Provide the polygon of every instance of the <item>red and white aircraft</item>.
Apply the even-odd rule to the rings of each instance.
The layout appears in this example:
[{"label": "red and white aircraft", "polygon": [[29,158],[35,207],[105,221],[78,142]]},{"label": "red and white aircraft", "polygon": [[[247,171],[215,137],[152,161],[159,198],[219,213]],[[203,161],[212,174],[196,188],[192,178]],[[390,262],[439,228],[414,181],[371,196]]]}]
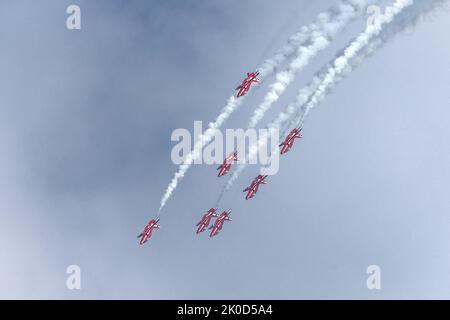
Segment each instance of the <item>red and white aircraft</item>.
[{"label": "red and white aircraft", "polygon": [[266,179],[267,175],[258,175],[252,182],[250,186],[243,190],[243,192],[247,192],[246,199],[247,200],[253,198],[256,193],[258,190],[260,184],[266,184],[265,177]]},{"label": "red and white aircraft", "polygon": [[284,142],[279,145],[281,147],[280,154],[283,154],[287,152],[291,149],[296,138],[302,138],[301,134],[300,133],[302,129],[303,128],[295,128],[288,134],[284,141]]},{"label": "red and white aircraft", "polygon": [[151,219],[147,225],[145,227],[142,233],[138,235],[138,238],[140,238],[141,236],[140,245],[142,245],[148,241],[148,240],[152,235],[153,228],[154,229],[160,229],[160,226],[157,224],[159,220],[159,218],[157,219]]},{"label": "red and white aircraft", "polygon": [[220,216],[216,214],[216,209],[214,208],[212,208],[208,210],[206,214],[203,215],[200,222],[197,223],[198,228],[196,233],[198,234],[204,231],[209,225],[213,217],[216,218]]},{"label": "red and white aircraft", "polygon": [[217,170],[219,170],[218,177],[220,177],[224,175],[228,172],[231,167],[231,166],[234,161],[238,161],[237,155],[237,151],[235,151],[228,156],[218,168]]},{"label": "red and white aircraft", "polygon": [[250,90],[252,83],[259,83],[260,79],[257,78],[260,72],[256,71],[255,72],[247,73],[247,77],[243,80],[242,84],[237,87],[236,90],[239,90],[237,94],[237,97],[240,97],[244,95]]},{"label": "red and white aircraft", "polygon": [[216,236],[221,230],[224,222],[227,221],[232,221],[231,217],[230,219],[231,210],[229,210],[221,213],[216,219],[213,226],[210,227],[212,230],[210,234],[210,237]]}]

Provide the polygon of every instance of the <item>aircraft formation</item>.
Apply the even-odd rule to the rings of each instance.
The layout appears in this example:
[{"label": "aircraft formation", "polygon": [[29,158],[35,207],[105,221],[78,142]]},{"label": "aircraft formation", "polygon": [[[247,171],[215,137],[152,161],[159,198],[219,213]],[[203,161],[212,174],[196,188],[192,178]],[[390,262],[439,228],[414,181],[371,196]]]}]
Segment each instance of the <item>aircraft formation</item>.
[{"label": "aircraft formation", "polygon": [[[224,222],[233,220],[230,218],[231,210],[225,211],[218,215],[215,208],[211,208],[203,216],[198,224],[197,234],[202,232],[210,225],[212,218],[216,219],[214,223],[210,228],[211,230],[210,237],[216,236],[222,228]],[[303,138],[301,134],[302,128],[295,128],[287,135],[283,142],[279,145],[280,149],[280,154],[285,154],[292,149],[295,139]],[[266,178],[269,176],[261,174],[255,177],[248,187],[243,190],[246,194],[245,199],[248,200],[253,198],[259,190],[260,185],[267,184]],[[237,155],[237,150],[226,157],[223,162],[218,168],[219,172],[218,177],[221,177],[227,174],[233,163],[239,161]],[[247,75],[257,74],[257,72]]]},{"label": "aircraft formation", "polygon": [[[205,231],[206,229],[211,230],[210,237],[213,237],[219,234],[223,226],[226,221],[232,221],[231,216],[231,209],[218,214],[216,208],[210,208],[202,217],[200,221],[196,225],[197,229],[195,234],[199,234]],[[247,77],[242,82],[235,90],[237,91],[236,96],[238,98],[243,96],[250,91],[253,83],[259,83],[260,79],[257,77],[259,74],[258,70],[253,72],[247,73]],[[295,128],[287,135],[283,142],[279,145],[280,149],[280,154],[286,154],[293,146],[295,139],[302,138],[301,134],[302,128]],[[259,190],[259,186],[267,183],[266,181],[267,175],[258,175],[247,188],[242,191],[246,193],[245,199],[248,200],[253,198]],[[226,157],[221,165],[217,168],[219,177],[225,176],[231,168],[233,164],[239,162],[237,151],[235,151]],[[154,229],[161,229],[158,224],[159,218],[150,220],[138,238],[142,238],[139,243],[142,245],[146,243],[150,238]],[[213,224],[211,225],[212,219],[215,219]]]},{"label": "aircraft formation", "polygon": [[[158,224],[160,213],[198,154],[214,137],[215,130],[220,128],[244,101],[243,97],[247,95],[265,79],[272,74],[276,73],[274,82],[270,84],[262,102],[256,107],[249,121],[249,128],[255,128],[264,115],[281,96],[299,73],[310,64],[311,59],[327,48],[348,25],[366,13],[368,6],[380,0],[337,0],[337,3],[319,14],[312,23],[304,26],[288,39],[287,43],[254,71],[247,74],[214,121],[210,125],[183,162],[178,168],[163,194],[156,219],[151,220],[140,235],[142,244],[148,241],[152,234],[152,230],[160,228]],[[364,29],[347,43],[345,47],[339,49],[330,61],[317,70],[309,83],[298,91],[297,98],[286,106],[270,124],[274,128],[289,128],[290,132],[284,138],[279,145],[279,152],[282,156],[292,149],[296,139],[300,139],[303,124],[310,111],[320,105],[324,98],[328,95],[361,64],[407,27],[412,26],[423,16],[430,13],[445,0],[422,1],[406,0],[392,0],[392,4],[388,5],[376,18],[373,23],[364,23]],[[197,234],[210,229],[210,237],[216,236],[222,229],[226,221],[231,221],[231,210],[217,213],[217,208],[210,208],[197,225]],[[258,175],[244,191],[246,200],[252,199],[258,191],[260,186],[267,183],[265,175]],[[218,178],[227,175],[234,163],[238,162],[238,154],[235,152],[225,158],[218,169]],[[243,164],[235,170],[223,189],[216,203],[220,203],[223,195],[233,184],[245,166]],[[287,65],[283,70],[278,71],[282,65]]]},{"label": "aircraft formation", "polygon": [[210,231],[211,229],[210,237],[214,237],[215,236],[220,232],[225,221],[232,221],[231,216],[231,210],[225,211],[223,211],[219,216],[216,212],[216,208],[211,208],[205,213],[201,219],[197,224],[198,228],[196,233],[198,234],[202,232],[207,229],[211,222],[212,218],[215,218],[214,224],[209,227]]}]

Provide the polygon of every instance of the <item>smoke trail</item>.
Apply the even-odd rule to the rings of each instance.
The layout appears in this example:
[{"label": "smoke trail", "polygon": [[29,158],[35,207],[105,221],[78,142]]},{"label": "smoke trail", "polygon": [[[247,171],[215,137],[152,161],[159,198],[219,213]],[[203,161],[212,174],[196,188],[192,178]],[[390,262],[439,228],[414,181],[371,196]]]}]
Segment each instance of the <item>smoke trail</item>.
[{"label": "smoke trail", "polygon": [[340,80],[342,75],[347,68],[351,68],[350,60],[358,55],[358,53],[369,44],[372,39],[380,34],[383,29],[384,25],[391,23],[397,15],[401,13],[406,8],[414,4],[414,0],[396,0],[393,5],[386,8],[385,13],[378,17],[373,24],[368,26],[365,31],[361,34],[345,49],[343,54],[334,60],[331,67],[327,71],[323,80],[311,97],[308,103],[303,108],[303,113],[297,122],[298,124],[302,124],[305,118],[314,107],[322,101],[328,91],[336,85]]},{"label": "smoke trail", "polygon": [[311,33],[311,37],[305,44],[298,47],[295,57],[285,70],[276,74],[276,82],[271,85],[262,102],[254,112],[249,122],[248,128],[254,128],[264,116],[264,115],[279,98],[284,92],[290,83],[295,79],[295,75],[302,70],[317,53],[328,47],[338,33],[344,29],[352,20],[354,20],[369,3],[372,3],[376,0],[348,0],[340,2],[335,8],[325,13],[322,22],[321,27]]},{"label": "smoke trail", "polygon": [[[279,129],[284,122],[294,115],[295,111],[299,113],[290,123],[286,128],[282,136],[284,136],[287,130],[296,127],[302,126],[305,118],[311,109],[319,103],[332,88],[354,70],[367,57],[371,55],[390,38],[408,26],[414,23],[420,18],[421,14],[429,11],[445,0],[434,0],[420,3],[412,7],[414,0],[397,0],[394,4],[386,9],[385,13],[376,20],[373,25],[367,27],[365,31],[358,36],[331,64],[329,67],[325,68],[316,74],[311,82],[299,92],[294,103],[289,104],[284,112],[280,113],[276,119],[267,126],[270,128]],[[247,165],[241,164],[233,173],[220,194],[217,203],[219,203],[225,192],[229,190]],[[251,147],[249,158],[255,157],[258,149],[267,142],[267,137],[259,140],[258,145]],[[402,11],[404,14],[398,17],[395,24],[390,24]],[[279,151],[277,150],[272,150],[272,154]],[[389,24],[389,28],[383,27]]]},{"label": "smoke trail", "polygon": [[158,212],[158,218],[162,209],[171,196],[173,192],[176,188],[180,179],[182,179],[188,170],[195,160],[199,157],[202,150],[205,145],[211,141],[215,133],[238,107],[243,101],[245,97],[238,99],[234,96],[231,96],[228,100],[227,104],[222,110],[215,122],[209,124],[208,129],[204,133],[200,135],[198,141],[194,145],[193,149],[186,157],[183,162],[179,167],[177,171],[169,184],[162,198]]},{"label": "smoke trail", "polygon": [[[231,96],[228,100],[226,105],[214,122],[210,123],[207,130],[199,138],[194,145],[193,149],[186,157],[183,162],[179,167],[169,184],[162,198],[158,212],[158,216],[176,188],[180,179],[182,179],[190,167],[199,156],[205,146],[212,141],[215,133],[231,115],[243,102],[246,96],[239,98]],[[318,30],[323,30],[323,26],[330,26],[330,19],[335,9],[331,9],[319,14],[315,21],[310,25],[302,27],[299,32],[290,37],[287,44],[271,58],[264,62],[262,66],[258,68],[261,80],[273,73],[277,66],[281,65],[295,53],[297,47],[309,40],[312,35]],[[350,3],[354,4],[366,2],[366,0],[343,0],[344,3]]]},{"label": "smoke trail", "polygon": [[[333,83],[328,85],[327,90],[322,90],[320,95],[317,99],[316,106],[327,94],[331,93],[331,90],[357,68],[360,64],[373,55],[376,51],[382,47],[392,38],[407,28],[413,26],[425,15],[440,5],[449,0],[431,0],[418,2],[403,9],[395,18],[395,23],[391,23],[382,29],[377,36],[372,39],[368,42],[360,53],[355,55],[348,60],[348,65],[342,70],[340,74],[337,73]],[[302,103],[297,103],[301,100],[299,98],[296,103],[297,107],[291,108],[288,107],[287,110],[296,110],[296,115],[286,128],[281,136],[285,135],[287,131],[291,130],[296,127],[302,126],[305,118],[313,106],[310,101],[313,97],[314,89],[309,96],[312,96]],[[329,69],[333,67],[330,65],[324,68],[315,75],[313,82],[319,82],[324,83]],[[286,119],[292,116],[294,112],[287,112],[284,114],[282,113],[277,117]],[[307,101],[311,103],[306,104]]]},{"label": "smoke trail", "polygon": [[[331,93],[331,90],[360,65],[364,61],[373,55],[376,51],[382,47],[392,38],[407,28],[416,25],[421,18],[449,0],[430,0],[428,1],[415,2],[411,5],[405,7],[395,18],[395,23],[384,22],[388,25],[380,30],[377,35],[368,41],[361,52],[351,57],[347,60],[347,66],[341,70],[340,74],[335,74],[334,82],[330,83],[325,90],[321,90],[317,97],[316,106],[327,94]],[[289,106],[286,108],[286,112],[280,114],[274,122],[280,124],[284,121],[281,119],[287,119],[293,115],[293,110],[296,110],[296,114],[281,136],[286,135],[286,131],[291,130],[295,127],[302,126],[305,118],[314,105],[312,105],[313,95],[319,90],[315,90],[310,92],[310,98],[306,99],[298,99],[303,95],[299,93],[295,107]],[[317,83],[325,83],[327,75],[329,75],[329,70],[333,68],[332,64],[320,71],[315,75],[310,85],[302,90],[306,92]]]}]

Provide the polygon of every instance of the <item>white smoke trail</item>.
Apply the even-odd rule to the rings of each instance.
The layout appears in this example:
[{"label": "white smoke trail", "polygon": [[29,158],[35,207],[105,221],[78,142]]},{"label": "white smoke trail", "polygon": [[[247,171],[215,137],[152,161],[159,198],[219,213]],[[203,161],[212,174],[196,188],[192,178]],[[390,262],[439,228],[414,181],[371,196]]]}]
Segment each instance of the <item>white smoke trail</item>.
[{"label": "white smoke trail", "polygon": [[352,6],[362,8],[363,6],[381,0],[341,0],[339,4],[321,13],[319,13],[315,20],[309,25],[301,27],[299,31],[290,37],[285,45],[279,51],[274,54],[274,56],[266,60],[259,69],[261,78],[264,78],[274,72],[276,68],[285,62],[289,58],[297,52],[299,46],[310,40],[312,34],[319,31],[323,31],[326,25],[333,28],[332,20],[339,10],[339,6]]},{"label": "white smoke trail", "polygon": [[312,32],[309,40],[303,45],[299,46],[296,52],[295,57],[285,70],[277,73],[275,82],[271,85],[262,102],[254,112],[249,122],[248,128],[254,128],[264,116],[264,115],[286,90],[288,86],[295,78],[296,74],[300,72],[303,68],[307,66],[310,60],[320,52],[329,46],[339,32],[343,30],[348,24],[358,16],[367,5],[374,2],[376,0],[346,0],[338,4],[333,10],[329,10],[323,17],[321,26]]},{"label": "white smoke trail", "polygon": [[[289,131],[296,127],[303,125],[304,120],[313,106],[312,101],[314,97],[313,94],[317,94],[317,98],[316,105],[325,98],[327,94],[331,93],[331,90],[351,73],[363,62],[374,54],[379,49],[385,45],[389,40],[407,28],[415,25],[419,19],[449,0],[430,0],[417,2],[404,8],[395,18],[395,23],[391,23],[386,26],[374,37],[369,41],[359,53],[348,59],[346,67],[342,69],[340,73],[336,73],[334,81],[318,94],[318,90],[311,91],[308,99],[301,103],[301,99],[297,99],[296,103],[296,107],[289,106],[286,113],[281,113],[277,118],[282,124],[282,118],[287,119],[295,113],[288,111],[296,110],[296,114],[287,126],[281,136],[283,136]],[[329,71],[334,65],[330,65],[324,68],[316,74],[312,82],[324,84]],[[308,87],[303,90],[308,92]]]},{"label": "white smoke trail", "polygon": [[[299,91],[295,102],[288,105],[285,111],[279,114],[278,117],[267,127],[275,129],[279,129],[284,122],[293,116],[296,111],[303,111],[302,115],[294,118],[286,129],[302,126],[305,118],[311,109],[318,104],[331,89],[353,70],[351,62],[354,68],[388,40],[386,39],[404,28],[407,24],[411,24],[413,19],[417,19],[421,12],[429,11],[433,5],[442,2],[442,0],[433,0],[426,3],[421,3],[416,10],[412,10],[402,17],[398,24],[392,24],[391,28],[384,29],[385,25],[390,24],[396,16],[400,14],[404,9],[409,7],[415,2],[412,0],[396,0],[393,5],[387,8],[384,14],[379,17],[373,25],[367,26],[366,30],[362,33],[333,61],[329,67],[317,73],[312,80],[306,87]],[[247,165],[243,164],[239,165],[225,185],[217,201],[219,203],[225,192],[229,190]],[[267,143],[267,136],[259,140],[258,145],[250,147],[249,159],[256,156],[258,149]],[[279,150],[272,150],[273,153]]]},{"label": "white smoke trail", "polygon": [[[186,157],[183,162],[179,167],[169,184],[162,198],[158,212],[158,216],[176,188],[181,178],[183,178],[190,167],[199,156],[205,146],[212,141],[215,133],[231,115],[244,101],[245,97],[238,98],[231,96],[228,100],[226,105],[214,122],[210,123],[207,130],[199,138],[194,145],[193,149]],[[294,54],[298,46],[309,40],[316,30],[323,30],[324,26],[332,27],[333,25],[330,19],[333,15],[334,10],[333,8],[325,12],[320,13],[314,22],[307,26],[302,27],[299,32],[290,37],[287,44],[271,58],[264,62],[262,66],[258,68],[261,80],[273,73],[277,66],[282,64]],[[366,2],[366,0],[342,0],[343,3],[350,3],[354,4]]]},{"label": "white smoke trail", "polygon": [[371,40],[380,34],[384,26],[392,22],[396,16],[402,12],[406,8],[414,4],[414,0],[396,0],[391,6],[387,7],[384,13],[375,19],[374,23],[368,26],[365,31],[361,34],[345,49],[343,54],[334,60],[331,67],[327,71],[323,80],[318,87],[309,100],[309,101],[303,108],[304,112],[297,123],[302,124],[305,118],[308,114],[325,96],[327,92],[339,82],[341,76],[346,69],[351,67],[350,62],[352,58],[356,57],[358,53],[368,45],[369,45]]},{"label": "white smoke trail", "polygon": [[201,152],[204,146],[211,141],[215,133],[223,124],[242,102],[245,97],[238,99],[232,95],[228,100],[228,102],[214,122],[210,123],[208,129],[204,133],[200,135],[198,141],[194,145],[193,149],[186,157],[183,162],[179,167],[177,171],[169,184],[162,198],[158,212],[158,216],[176,188],[180,179],[182,179],[188,170],[195,160],[199,158]]}]

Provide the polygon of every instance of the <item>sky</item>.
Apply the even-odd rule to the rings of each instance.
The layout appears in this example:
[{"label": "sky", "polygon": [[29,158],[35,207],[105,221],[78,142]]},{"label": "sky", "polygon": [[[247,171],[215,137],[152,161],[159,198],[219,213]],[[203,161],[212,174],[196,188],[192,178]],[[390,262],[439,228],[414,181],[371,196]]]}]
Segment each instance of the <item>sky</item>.
[{"label": "sky", "polygon": [[[172,131],[180,127],[192,131],[194,121],[212,122],[246,72],[254,69],[285,43],[289,36],[337,1],[236,1],[126,1],[4,0],[0,2],[0,148],[0,299],[450,299],[450,200],[450,149],[448,145],[450,114],[450,41],[445,32],[450,29],[450,6],[438,10],[398,36],[355,70],[306,120],[301,141],[281,160],[279,174],[271,176],[252,201],[245,201],[242,191],[259,171],[255,165],[244,172],[222,202],[223,209],[233,208],[233,218],[216,238],[195,234],[195,225],[203,213],[213,205],[225,181],[216,178],[216,166],[193,165],[162,212],[161,227],[145,246],[139,246],[136,236],[156,213],[162,195],[177,167],[170,160]],[[367,16],[362,16],[353,23],[299,75],[263,121],[263,126],[294,98],[297,91],[310,80],[311,76],[365,28]],[[226,128],[244,128],[272,78],[250,94],[241,108],[227,123]],[[76,3],[81,9],[81,30],[66,29],[66,7]],[[369,290],[366,285],[368,265],[381,267],[381,290]],[[76,264],[81,270],[81,290],[68,290],[66,268]]]}]

